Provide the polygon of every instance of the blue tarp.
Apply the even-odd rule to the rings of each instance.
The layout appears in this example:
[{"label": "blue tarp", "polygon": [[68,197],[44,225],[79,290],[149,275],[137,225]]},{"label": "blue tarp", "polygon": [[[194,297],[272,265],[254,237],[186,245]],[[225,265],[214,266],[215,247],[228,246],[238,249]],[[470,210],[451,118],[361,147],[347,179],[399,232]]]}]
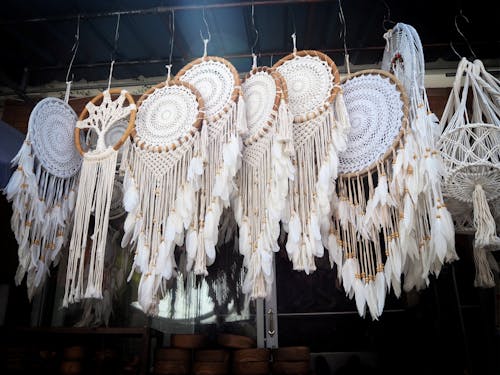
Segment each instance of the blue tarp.
[{"label": "blue tarp", "polygon": [[2,188],[6,186],[13,171],[11,168],[10,162],[17,153],[21,146],[25,138],[25,135],[16,129],[4,122],[0,120],[0,187]]}]

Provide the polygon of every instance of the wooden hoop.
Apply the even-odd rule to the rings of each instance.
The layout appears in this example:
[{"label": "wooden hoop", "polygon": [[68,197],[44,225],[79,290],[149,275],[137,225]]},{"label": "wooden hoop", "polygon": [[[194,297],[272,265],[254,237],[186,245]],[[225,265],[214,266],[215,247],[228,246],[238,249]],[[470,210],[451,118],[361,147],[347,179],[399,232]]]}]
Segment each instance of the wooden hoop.
[{"label": "wooden hoop", "polygon": [[[135,119],[137,111],[137,108],[135,108],[130,111],[130,116],[127,128],[122,136],[118,141],[113,147],[117,151],[125,142],[130,135],[134,127]],[[129,105],[136,105],[132,95],[127,91],[117,88],[109,90],[109,95],[120,95],[124,91],[125,91],[125,95]],[[74,131],[75,145],[79,153],[83,156],[87,151],[84,151],[81,145],[80,138],[80,128],[76,127]],[[90,103],[94,104],[102,100],[104,96],[104,92],[101,92],[90,101]],[[80,115],[78,121],[84,120],[89,114],[87,107],[85,106]]]},{"label": "wooden hoop", "polygon": [[[206,61],[214,61],[222,63],[230,70],[235,82],[235,86],[231,95],[231,101],[237,103],[241,94],[241,81],[238,73],[235,67],[227,60],[223,58],[215,56],[205,56],[192,61],[183,67],[176,75],[174,79],[181,81],[186,72],[194,66]],[[216,114],[211,117],[206,119],[208,123],[209,122],[214,122],[221,118],[225,113],[229,112],[231,107],[227,104],[226,105],[221,112]]]},{"label": "wooden hoop", "polygon": [[313,50],[302,50],[290,54],[277,61],[273,66],[276,70],[280,66],[286,62],[293,59],[298,56],[300,57],[311,56],[320,58],[320,60],[325,61],[332,70],[334,78],[334,85],[327,100],[326,100],[325,104],[328,103],[328,106],[324,105],[317,109],[303,115],[294,116],[294,123],[299,123],[314,119],[314,118],[318,117],[327,110],[328,107],[333,103],[335,98],[337,94],[340,90],[340,74],[338,69],[336,65],[332,59],[327,55],[319,51]]},{"label": "wooden hoop", "polygon": [[[199,110],[195,121],[191,126],[200,132],[205,114],[204,101],[199,92],[195,87],[187,82],[183,82],[175,78],[167,82],[162,82],[152,87],[143,94],[139,99],[137,103],[138,111],[144,101],[154,92],[158,89],[168,86],[183,86],[190,90],[195,96],[199,106]],[[132,138],[135,144],[142,149],[147,149],[150,151],[161,152],[165,151],[166,152],[174,150],[184,142],[195,135],[195,130],[191,129],[189,133],[183,136],[177,140],[178,144],[173,143],[169,146],[151,146],[142,141],[136,130],[135,125],[131,133]]]},{"label": "wooden hoop", "polygon": [[249,146],[254,143],[267,134],[270,128],[272,128],[274,120],[276,119],[279,108],[282,98],[287,100],[288,96],[286,85],[283,88],[284,79],[280,73],[275,69],[270,67],[264,66],[254,68],[247,74],[242,82],[242,86],[247,79],[258,73],[263,72],[268,73],[273,79],[275,83],[276,87],[276,94],[275,99],[272,110],[266,123],[263,128],[259,130],[256,134],[244,140],[245,146]]},{"label": "wooden hoop", "polygon": [[390,79],[391,82],[396,85],[398,91],[399,91],[401,100],[403,103],[403,115],[401,121],[402,123],[401,128],[398,134],[394,139],[392,144],[381,158],[359,172],[352,172],[344,174],[339,174],[338,178],[345,178],[360,177],[365,175],[377,168],[377,165],[386,161],[396,150],[398,146],[403,139],[404,135],[409,131],[408,127],[409,101],[406,91],[402,83],[392,74],[386,71],[377,69],[367,69],[369,70],[364,70],[353,73],[343,78],[341,84],[343,84],[347,81],[355,77],[365,75],[379,75]]}]

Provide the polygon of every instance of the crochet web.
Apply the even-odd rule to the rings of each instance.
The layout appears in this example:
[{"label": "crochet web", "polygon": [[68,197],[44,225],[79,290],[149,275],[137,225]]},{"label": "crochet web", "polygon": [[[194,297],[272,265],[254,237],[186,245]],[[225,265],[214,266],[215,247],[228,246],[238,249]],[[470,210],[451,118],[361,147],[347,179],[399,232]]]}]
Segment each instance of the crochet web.
[{"label": "crochet web", "polygon": [[402,23],[398,23],[393,29],[387,32],[384,36],[387,42],[382,61],[382,69],[390,72],[396,76],[402,83],[405,88],[410,99],[414,90],[414,85],[418,85],[418,89],[421,91],[425,90],[424,85],[425,67],[423,51],[421,42],[417,32],[412,26]]},{"label": "crochet web", "polygon": [[342,85],[346,105],[351,125],[351,129],[348,135],[347,149],[339,154],[339,173],[346,173],[359,172],[371,166],[381,158],[391,146],[401,130],[404,104],[397,86],[389,79],[377,74],[366,74],[349,79]]},{"label": "crochet web", "polygon": [[[120,119],[111,125],[109,129],[105,132],[104,139],[105,144],[107,147],[112,146],[117,143],[125,132],[128,126],[128,119]],[[95,148],[97,144],[97,134],[93,131],[89,132],[90,141],[90,145]],[[117,160],[118,166],[121,162],[121,159],[123,151],[123,147],[118,150]]]},{"label": "crochet web", "polygon": [[251,137],[264,128],[271,117],[273,111],[277,88],[274,77],[266,71],[261,71],[249,76],[242,84],[243,94],[247,111],[247,122],[248,130],[247,137]]},{"label": "crochet web", "polygon": [[171,85],[157,89],[144,100],[139,108],[135,125],[138,137],[150,146],[169,146],[183,137],[190,131],[197,118],[199,111],[198,101],[196,95],[187,87],[180,85]]},{"label": "crochet web", "polygon": [[306,116],[312,112],[316,111],[328,104],[328,100],[334,87],[334,73],[328,63],[316,56],[305,55],[307,56],[296,56],[292,59],[285,62],[281,65],[277,67],[278,72],[283,75],[287,85],[289,97],[289,108],[294,116]]},{"label": "crochet web", "polygon": [[231,101],[231,97],[235,87],[235,80],[230,68],[220,61],[210,60],[203,60],[189,68],[180,79],[193,85],[200,93],[205,105],[205,114],[207,118],[221,114],[224,109],[230,105]]},{"label": "crochet web", "polygon": [[74,175],[80,170],[82,159],[80,155],[74,146],[74,128],[77,121],[77,116],[71,107],[63,101],[57,98],[45,98],[37,104],[30,115],[29,124],[29,131],[32,144],[35,155],[45,170],[51,174],[60,178],[68,178]]}]

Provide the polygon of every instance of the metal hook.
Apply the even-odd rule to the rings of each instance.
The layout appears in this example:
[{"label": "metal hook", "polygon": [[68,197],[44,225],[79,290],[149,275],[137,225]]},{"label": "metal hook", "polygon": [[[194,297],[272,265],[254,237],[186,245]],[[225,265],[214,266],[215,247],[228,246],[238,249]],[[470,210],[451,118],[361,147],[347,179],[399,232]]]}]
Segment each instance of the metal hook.
[{"label": "metal hook", "polygon": [[207,55],[207,46],[211,39],[211,35],[210,31],[206,17],[205,12],[205,8],[202,9],[202,14],[203,20],[205,24],[208,37],[209,38],[206,38],[204,37],[201,29],[200,30],[200,36],[204,44],[204,52],[203,57],[206,57]]},{"label": "metal hook", "polygon": [[[458,21],[457,20],[459,16],[463,18],[469,25],[470,23],[470,22],[468,18],[463,14],[463,10],[461,9],[460,8],[459,13],[460,14],[455,15],[454,22],[456,30],[463,39],[465,42],[472,55],[476,60],[477,58],[477,57],[472,48],[468,40],[460,29],[458,25]],[[457,55],[456,51],[454,51]]]},{"label": "metal hook", "polygon": [[107,90],[109,91],[111,84],[113,69],[113,68],[115,61],[115,55],[117,50],[119,37],[120,15],[121,17],[120,13],[118,13],[117,18],[117,22],[115,31],[114,44],[113,50],[111,56],[111,62],[109,76],[108,81],[108,85]]},{"label": "metal hook", "polygon": [[395,22],[391,20],[391,11],[389,6],[385,0],[381,0],[386,9],[386,14],[385,12],[384,17],[382,22],[382,26],[384,30],[384,31],[388,31],[388,28],[386,28],[386,23],[388,22],[393,24],[394,26]]},{"label": "metal hook", "polygon": [[345,63],[348,76],[349,74],[350,76],[350,71],[349,56],[346,44],[346,23],[343,11],[341,0],[338,0],[339,6],[339,17],[341,24],[342,22],[343,27],[340,32],[340,36],[343,40],[344,51],[345,57]]},{"label": "metal hook", "polygon": [[70,81],[69,77],[73,63],[75,59],[79,44],[80,26],[80,15],[78,15],[77,20],[77,27],[75,36],[75,40],[71,50],[73,52],[72,57],[70,61],[65,80],[66,82],[66,90],[65,97],[64,99],[66,103],[69,101],[69,97],[71,86],[74,77],[73,73]]},{"label": "metal hook", "polygon": [[251,47],[251,53],[254,54],[254,50],[256,46],[259,39],[259,32],[255,24],[255,12],[254,5],[252,2],[251,9],[252,27],[253,30],[255,34],[255,39],[253,44]]},{"label": "metal hook", "polygon": [[172,62],[173,54],[173,50],[175,31],[175,13],[174,9],[171,10],[170,25],[170,35],[171,33],[170,41],[170,45],[169,62],[167,66],[166,64],[167,72],[167,83],[170,79],[171,75]]}]

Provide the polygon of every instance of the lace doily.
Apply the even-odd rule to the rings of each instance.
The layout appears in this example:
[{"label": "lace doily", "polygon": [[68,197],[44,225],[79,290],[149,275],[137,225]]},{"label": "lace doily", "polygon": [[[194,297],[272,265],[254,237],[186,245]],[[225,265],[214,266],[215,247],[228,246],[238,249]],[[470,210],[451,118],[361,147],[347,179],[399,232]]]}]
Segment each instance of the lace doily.
[{"label": "lace doily", "polygon": [[146,93],[139,101],[139,108],[137,118],[135,124],[136,138],[142,140],[149,146],[169,146],[184,137],[192,130],[199,125],[201,117],[200,111],[202,110],[203,104],[198,102],[199,94],[186,84],[178,81],[169,85],[162,84],[153,89],[152,93]]},{"label": "lace doily", "polygon": [[196,88],[200,93],[205,105],[205,116],[209,119],[222,114],[231,104],[239,89],[240,84],[238,75],[234,67],[227,60],[216,57],[205,57],[196,60],[186,66],[177,74],[176,79],[187,82]]},{"label": "lace doily", "polygon": [[74,146],[74,128],[77,121],[77,115],[69,105],[63,101],[57,98],[45,98],[38,103],[31,113],[28,126],[34,154],[40,162],[44,169],[53,175],[62,178],[68,178],[74,175],[80,170],[82,159],[78,152]]},{"label": "lace doily", "polygon": [[323,112],[333,101],[337,91],[338,91],[339,75],[337,67],[329,57],[317,51],[300,51],[295,54],[289,55],[278,61],[274,66],[280,74],[284,77],[288,89],[289,101],[289,108],[294,116],[295,122],[302,122]]},{"label": "lace doily", "polygon": [[281,82],[276,76],[278,73],[266,67],[260,67],[251,71],[242,83],[242,90],[246,108],[248,131],[246,135],[247,140],[255,136],[271,123],[273,113],[276,112],[282,96]]},{"label": "lace doily", "polygon": [[396,83],[395,78],[391,79],[389,74],[385,72],[361,71],[349,77],[342,85],[345,101],[351,125],[351,129],[348,135],[347,144],[347,149],[339,154],[339,173],[357,173],[371,167],[374,163],[378,162],[391,147],[398,136],[404,123],[405,113],[405,103],[402,98],[400,89]]},{"label": "lace doily", "polygon": [[393,29],[388,31],[384,36],[386,40],[386,49],[385,47],[381,68],[395,75],[402,83],[409,97],[413,94],[414,85],[418,85],[418,89],[424,90],[425,65],[422,45],[417,32],[412,26],[402,23],[398,23]]}]

